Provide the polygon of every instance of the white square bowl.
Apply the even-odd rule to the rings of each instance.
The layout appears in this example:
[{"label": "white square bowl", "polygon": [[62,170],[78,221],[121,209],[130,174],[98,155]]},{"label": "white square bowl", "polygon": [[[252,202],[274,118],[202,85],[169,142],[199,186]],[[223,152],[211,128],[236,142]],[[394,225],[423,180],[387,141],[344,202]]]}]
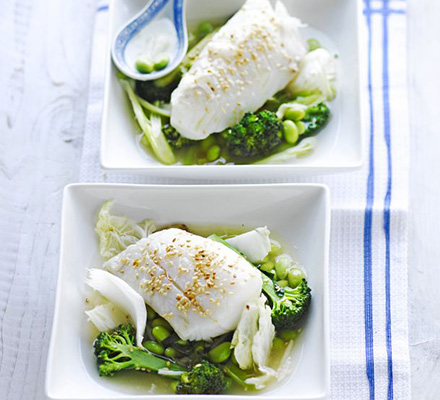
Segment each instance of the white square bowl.
[{"label": "white square bowl", "polygon": [[[46,394],[52,399],[144,399],[155,397],[170,399],[176,395],[154,395],[143,393],[139,388],[123,386],[112,380],[99,377],[92,349],[92,341],[85,315],[84,279],[88,268],[102,266],[97,239],[94,229],[96,215],[103,202],[109,199],[115,199],[115,212],[131,216],[137,220],[151,218],[159,225],[182,223],[199,227],[238,227],[251,228],[266,225],[286,246],[290,251],[294,250],[298,260],[306,267],[313,298],[310,312],[295,347],[295,367],[291,377],[280,387],[255,396],[264,399],[324,399],[329,393],[329,337],[327,272],[330,223],[329,191],[325,186],[296,184],[260,185],[166,186],[154,185],[90,184],[75,184],[65,187],[63,203],[60,262],[54,319],[46,373]],[[243,399],[250,396],[220,395],[216,399]],[[187,396],[199,399],[210,396]]]},{"label": "white square bowl", "polygon": [[[126,97],[116,77],[116,72],[108,50],[103,119],[101,138],[101,164],[104,169],[135,172],[157,177],[200,179],[264,179],[287,178],[292,176],[331,173],[354,170],[362,166],[364,161],[364,141],[362,130],[364,118],[360,100],[361,88],[365,87],[360,75],[359,32],[361,21],[361,0],[287,0],[285,3],[291,14],[297,16],[309,25],[304,36],[318,38],[324,46],[334,53],[338,54],[338,74],[337,97],[332,103],[332,118],[328,125],[319,133],[317,147],[310,156],[283,164],[263,165],[205,165],[185,166],[181,165],[165,166],[139,148],[135,136],[138,130]],[[187,18],[189,23],[211,19],[224,19],[231,15],[243,4],[245,0],[188,0]],[[145,0],[113,0],[111,4],[110,31],[109,38],[111,42],[120,27],[145,5]]]}]

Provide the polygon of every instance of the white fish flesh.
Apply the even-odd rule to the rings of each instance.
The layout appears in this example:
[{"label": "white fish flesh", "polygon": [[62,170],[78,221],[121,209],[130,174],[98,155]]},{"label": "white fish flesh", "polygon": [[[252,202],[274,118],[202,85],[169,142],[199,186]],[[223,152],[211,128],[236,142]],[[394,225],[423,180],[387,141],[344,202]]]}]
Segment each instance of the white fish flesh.
[{"label": "white fish flesh", "polygon": [[298,70],[299,63],[307,52],[305,44],[299,33],[300,20],[290,17],[285,7],[279,0],[274,9],[269,0],[248,0],[240,10],[217,32],[202,51],[173,93],[171,99],[171,124],[182,136],[194,140],[201,140],[216,132],[220,132],[238,123],[245,113],[257,110],[271,97],[286,86]]},{"label": "white fish flesh", "polygon": [[172,228],[154,233],[128,248],[105,263],[104,267],[125,281],[142,296],[148,305],[169,322],[181,339],[198,340],[207,340],[235,329],[245,306],[249,299],[260,296],[262,283],[259,271],[247,262],[244,258],[222,244],[206,238],[192,234],[180,229]]}]

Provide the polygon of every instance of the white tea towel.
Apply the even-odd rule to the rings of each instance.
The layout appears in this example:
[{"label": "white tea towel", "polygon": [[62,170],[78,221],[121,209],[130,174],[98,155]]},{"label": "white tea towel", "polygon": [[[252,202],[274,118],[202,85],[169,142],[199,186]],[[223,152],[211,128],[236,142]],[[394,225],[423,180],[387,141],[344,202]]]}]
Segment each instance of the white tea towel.
[{"label": "white tea towel", "polygon": [[[292,179],[297,182],[320,182],[329,185],[332,195],[332,233],[330,255],[331,399],[338,400],[378,399],[403,400],[410,398],[410,377],[408,343],[407,308],[407,187],[409,155],[408,143],[409,138],[406,79],[406,2],[402,0],[364,0],[364,34],[361,44],[365,62],[362,66],[367,83],[363,89],[362,97],[365,102],[369,124],[364,127],[368,143],[367,163],[363,169],[357,172],[327,177]],[[171,179],[152,179],[147,177],[105,172],[100,169],[99,154],[103,88],[108,39],[108,5],[100,4],[97,10],[93,57],[91,69],[90,97],[81,168],[81,180],[87,182],[165,183],[172,183]]]}]

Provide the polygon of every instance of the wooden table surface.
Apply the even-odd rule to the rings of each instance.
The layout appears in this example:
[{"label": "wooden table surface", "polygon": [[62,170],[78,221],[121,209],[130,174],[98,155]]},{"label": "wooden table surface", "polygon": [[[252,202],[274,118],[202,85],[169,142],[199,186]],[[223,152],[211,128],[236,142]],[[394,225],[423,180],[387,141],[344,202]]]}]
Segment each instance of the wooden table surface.
[{"label": "wooden table surface", "polygon": [[[44,399],[45,364],[52,320],[58,260],[61,197],[63,188],[67,183],[77,180],[86,114],[91,43],[96,5],[96,0],[3,0],[0,11],[0,293],[0,399]],[[440,270],[440,245],[437,235],[440,225],[440,178],[439,136],[437,124],[440,65],[440,47],[437,42],[440,35],[440,1],[426,0],[408,0],[408,33],[411,142],[409,270],[409,300],[410,350],[412,366],[412,390],[414,400],[440,400]]]}]

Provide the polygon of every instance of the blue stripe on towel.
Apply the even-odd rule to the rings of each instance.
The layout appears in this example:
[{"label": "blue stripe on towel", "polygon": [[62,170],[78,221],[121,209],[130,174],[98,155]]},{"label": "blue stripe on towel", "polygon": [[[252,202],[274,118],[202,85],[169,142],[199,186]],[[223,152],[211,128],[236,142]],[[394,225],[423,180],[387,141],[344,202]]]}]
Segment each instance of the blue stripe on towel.
[{"label": "blue stripe on towel", "polygon": [[366,205],[364,217],[364,308],[365,330],[366,371],[369,385],[370,400],[375,400],[375,387],[373,339],[373,315],[372,292],[372,212],[374,201],[374,115],[372,85],[372,32],[370,6],[370,0],[367,0],[365,4],[365,12],[368,29],[368,87],[370,114],[370,134],[369,157],[369,169],[367,183],[367,192]]},{"label": "blue stripe on towel", "polygon": [[[389,31],[388,21],[389,13],[385,12],[383,16],[383,102],[384,124],[384,135],[387,151],[387,161],[388,169],[387,188],[384,203],[384,228],[386,245],[385,264],[385,285],[386,307],[386,343],[388,375],[388,383],[387,400],[393,400],[393,372],[392,349],[391,314],[390,277],[390,208],[392,193],[392,171],[391,135],[390,112],[389,85],[389,39],[388,35]],[[388,1],[385,0],[383,6],[385,11],[388,9]]]}]

